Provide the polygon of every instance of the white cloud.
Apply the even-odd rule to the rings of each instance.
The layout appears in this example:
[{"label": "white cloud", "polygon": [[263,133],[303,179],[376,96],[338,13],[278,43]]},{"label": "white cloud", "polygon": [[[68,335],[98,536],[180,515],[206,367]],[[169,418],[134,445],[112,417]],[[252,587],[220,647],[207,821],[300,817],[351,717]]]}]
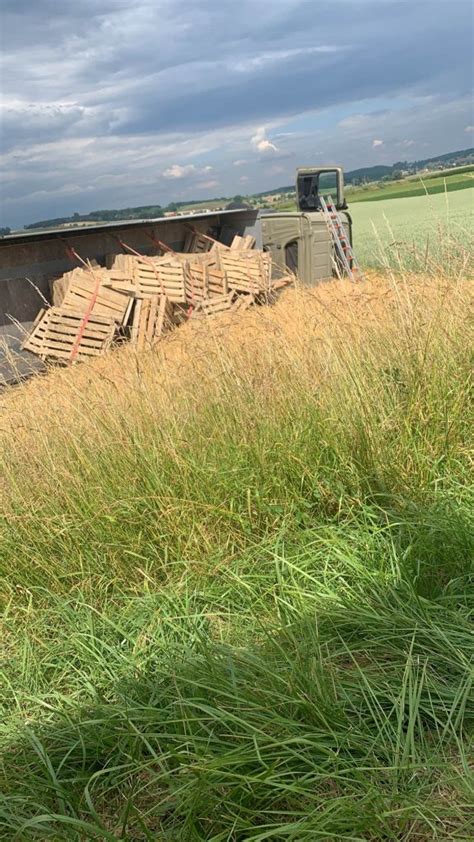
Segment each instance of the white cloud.
[{"label": "white cloud", "polygon": [[414,145],[415,141],[411,139],[406,139],[401,142],[402,147],[409,148]]},{"label": "white cloud", "polygon": [[383,140],[379,139],[374,139],[372,143],[372,146],[374,149],[383,146],[384,144]]},{"label": "white cloud", "polygon": [[247,175],[246,177],[245,175],[239,178],[240,183],[243,183],[248,182],[249,179]]},{"label": "white cloud", "polygon": [[238,167],[243,166],[247,164],[247,160],[243,159],[240,159],[233,161],[233,166]]},{"label": "white cloud", "polygon": [[468,133],[474,132],[474,126],[470,125],[467,125],[464,130],[467,134]]},{"label": "white cloud", "polygon": [[275,144],[274,144],[267,139],[265,126],[260,126],[257,130],[255,134],[251,139],[251,143],[254,148],[259,151],[263,152],[267,152],[272,151],[277,152],[278,150]]},{"label": "white cloud", "polygon": [[202,167],[197,167],[193,164],[182,165],[174,164],[173,165],[165,169],[162,174],[166,179],[181,179],[193,174],[197,176],[210,173],[214,168],[209,165]]},{"label": "white cloud", "polygon": [[195,172],[196,172],[196,167],[192,164],[182,166],[177,164],[172,165],[163,171],[163,177],[168,178],[178,179],[183,178]]},{"label": "white cloud", "polygon": [[198,188],[210,189],[218,186],[219,185],[219,181],[215,179],[211,180],[202,182],[198,182],[196,186]]}]

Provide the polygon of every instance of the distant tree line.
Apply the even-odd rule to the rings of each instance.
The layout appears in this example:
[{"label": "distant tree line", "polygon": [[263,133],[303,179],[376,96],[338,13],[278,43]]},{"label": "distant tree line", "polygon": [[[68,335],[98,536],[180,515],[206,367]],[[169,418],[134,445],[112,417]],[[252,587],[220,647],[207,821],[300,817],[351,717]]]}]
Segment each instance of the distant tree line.
[{"label": "distant tree line", "polygon": [[[176,212],[183,207],[195,204],[202,204],[207,200],[191,200],[193,201],[171,202],[164,208],[160,205],[141,206],[118,209],[103,209],[92,211],[86,214],[80,214],[76,212],[69,216],[60,217],[38,221],[24,226],[25,229],[41,229],[54,227],[70,223],[71,224],[83,222],[109,222],[133,219],[160,218],[164,216],[166,212]],[[208,202],[222,201],[224,204],[227,200],[225,196],[220,199],[209,199]]]},{"label": "distant tree line", "polygon": [[23,226],[27,229],[37,229],[54,227],[69,223],[73,224],[81,222],[112,221],[130,219],[153,218],[159,218],[164,216],[164,209],[159,205],[153,206],[145,206],[129,208],[96,210],[86,214],[75,213],[70,216],[59,217],[51,219],[43,220]]}]

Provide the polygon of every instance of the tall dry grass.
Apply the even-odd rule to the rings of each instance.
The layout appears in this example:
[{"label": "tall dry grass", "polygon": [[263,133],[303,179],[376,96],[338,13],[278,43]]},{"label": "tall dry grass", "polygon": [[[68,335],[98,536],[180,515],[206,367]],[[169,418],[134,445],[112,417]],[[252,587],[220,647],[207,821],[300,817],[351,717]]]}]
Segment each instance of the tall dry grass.
[{"label": "tall dry grass", "polygon": [[441,484],[455,496],[468,468],[470,345],[469,285],[415,277],[401,280],[374,277],[360,287],[341,282],[285,294],[276,307],[255,310],[237,319],[223,319],[181,329],[155,351],[138,356],[126,348],[89,365],[53,372],[5,395],[2,415],[3,501],[2,557],[6,568],[3,590],[40,584],[58,591],[105,571],[135,584],[147,576],[166,579],[171,565],[202,562],[246,545],[247,537],[270,535],[308,512],[311,519],[340,511],[341,515],[368,499],[385,509],[397,509],[397,500],[432,501]]},{"label": "tall dry grass", "polygon": [[6,838],[33,839],[273,840],[354,839],[469,839],[469,748],[474,718],[471,659],[472,577],[472,288],[464,279],[387,275],[356,286],[341,282],[286,292],[275,307],[183,327],[153,351],[137,355],[127,347],[93,363],[48,373],[2,396],[2,482],[0,562],[3,621],[0,703],[5,710],[0,735],[4,750],[0,827]]}]

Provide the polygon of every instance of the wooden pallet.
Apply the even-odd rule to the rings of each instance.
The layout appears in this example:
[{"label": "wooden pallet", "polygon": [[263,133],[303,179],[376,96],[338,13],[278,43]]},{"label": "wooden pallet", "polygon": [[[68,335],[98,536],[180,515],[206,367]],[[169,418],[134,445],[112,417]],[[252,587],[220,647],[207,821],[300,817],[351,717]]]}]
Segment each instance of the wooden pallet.
[{"label": "wooden pallet", "polygon": [[164,295],[173,303],[186,303],[186,282],[189,271],[187,261],[180,260],[173,257],[165,256],[148,262],[138,261],[134,263],[128,279],[107,282],[107,286],[117,292],[126,293],[140,299],[149,299],[156,296]]},{"label": "wooden pallet", "polygon": [[183,247],[183,252],[188,253],[202,253],[209,252],[213,245],[213,241],[212,238],[198,232],[190,232],[186,235]]},{"label": "wooden pallet", "polygon": [[197,304],[192,313],[191,317],[209,317],[217,315],[231,308],[235,299],[235,292],[230,292],[224,295],[217,296],[204,300]]},{"label": "wooden pallet", "polygon": [[211,317],[229,310],[240,312],[255,304],[271,303],[277,296],[277,291],[295,279],[290,275],[271,280],[271,255],[254,249],[254,237],[235,235],[231,248],[206,238],[206,250],[149,257],[140,255],[116,255],[109,263],[109,269],[91,265],[70,271],[56,282],[57,299],[62,304],[40,312],[31,332],[23,344],[24,348],[38,354],[42,359],[55,358],[66,363],[103,354],[110,346],[116,333],[126,326],[131,328],[131,339],[139,349],[153,345],[169,330],[193,317]]},{"label": "wooden pallet", "polygon": [[133,317],[131,328],[131,339],[132,343],[136,344],[138,350],[142,350],[145,346],[151,346],[157,342],[161,337],[173,327],[173,322],[174,306],[166,296],[155,296],[145,299],[138,299],[135,301]]},{"label": "wooden pallet", "polygon": [[136,295],[141,298],[148,298],[158,295],[164,295],[171,301],[175,303],[185,303],[185,282],[188,263],[174,256],[165,255],[160,257],[143,259],[135,258],[132,278],[136,288]]},{"label": "wooden pallet", "polygon": [[102,355],[109,348],[114,336],[116,328],[116,323],[114,319],[91,313],[87,320],[83,313],[74,312],[69,309],[60,307],[53,307],[48,310],[41,310],[28,337],[21,347],[38,355],[43,359],[54,358],[65,361],[80,360]]},{"label": "wooden pallet", "polygon": [[231,244],[229,248],[233,251],[238,250],[250,250],[255,248],[256,240],[252,235],[244,235],[246,236],[235,235]]},{"label": "wooden pallet", "polygon": [[61,306],[75,312],[86,312],[91,304],[91,312],[106,317],[114,318],[118,325],[126,324],[130,313],[132,301],[129,295],[109,287],[109,283],[122,280],[126,277],[113,270],[109,271],[102,269],[91,272],[85,271],[76,275],[72,278],[68,289],[63,298]]},{"label": "wooden pallet", "polygon": [[225,273],[215,268],[214,262],[211,264],[206,262],[196,263],[189,263],[189,270],[186,279],[186,295],[187,299],[190,304],[218,295],[224,295],[228,293],[227,279]]},{"label": "wooden pallet", "polygon": [[226,275],[229,289],[251,294],[257,294],[268,289],[271,282],[271,257],[270,253],[248,250],[229,251],[220,253],[220,265]]},{"label": "wooden pallet", "polygon": [[134,268],[137,259],[134,255],[121,253],[119,254],[106,256],[106,268],[121,272],[129,278],[133,278]]},{"label": "wooden pallet", "polygon": [[69,289],[71,284],[89,274],[91,270],[100,269],[99,265],[94,259],[88,262],[89,269],[85,269],[81,267],[77,267],[67,272],[63,273],[63,275],[55,279],[50,283],[52,302],[54,306],[61,306],[65,296]]}]

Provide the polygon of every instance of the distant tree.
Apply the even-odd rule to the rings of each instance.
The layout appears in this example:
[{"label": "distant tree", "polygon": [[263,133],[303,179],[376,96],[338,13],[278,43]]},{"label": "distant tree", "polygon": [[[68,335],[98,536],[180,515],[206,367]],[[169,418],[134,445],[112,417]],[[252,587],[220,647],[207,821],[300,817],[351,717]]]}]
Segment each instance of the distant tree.
[{"label": "distant tree", "polygon": [[0,227],[0,236],[5,236],[10,234],[11,232],[11,231],[10,227],[6,226],[7,227]]},{"label": "distant tree", "polygon": [[174,212],[178,211],[178,205],[174,202],[170,202],[172,203],[169,203],[166,209],[167,211]]},{"label": "distant tree", "polygon": [[395,180],[399,180],[403,178],[403,174],[401,170],[397,169],[392,172],[392,179]]}]

